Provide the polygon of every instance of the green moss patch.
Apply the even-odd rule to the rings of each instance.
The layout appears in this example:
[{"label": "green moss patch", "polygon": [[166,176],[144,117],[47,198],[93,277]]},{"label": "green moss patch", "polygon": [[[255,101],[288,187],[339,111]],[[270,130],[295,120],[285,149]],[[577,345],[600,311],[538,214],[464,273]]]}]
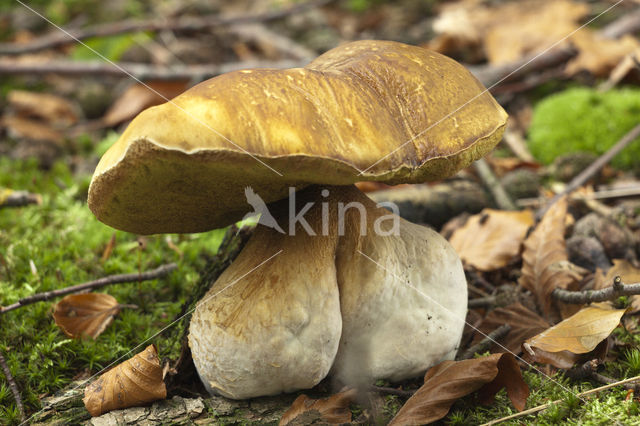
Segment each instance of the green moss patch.
[{"label": "green moss patch", "polygon": [[[555,158],[564,154],[582,151],[603,154],[640,121],[640,89],[629,89],[613,90],[603,93],[587,88],[573,88],[548,97],[538,103],[534,109],[532,121],[529,131],[529,147],[533,155],[544,164],[550,164]],[[617,168],[640,170],[640,144],[637,140],[631,144],[613,160],[612,164]]]}]

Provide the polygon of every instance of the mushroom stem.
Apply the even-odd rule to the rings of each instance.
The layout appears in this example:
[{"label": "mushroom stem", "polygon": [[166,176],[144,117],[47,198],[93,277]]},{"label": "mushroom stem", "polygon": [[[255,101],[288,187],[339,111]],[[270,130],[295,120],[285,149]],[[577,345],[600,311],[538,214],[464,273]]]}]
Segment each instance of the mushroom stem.
[{"label": "mushroom stem", "polygon": [[[267,395],[313,387],[331,371],[338,380],[351,385],[366,385],[379,378],[398,380],[418,375],[437,362],[454,357],[462,332],[466,310],[466,281],[460,260],[446,240],[434,231],[406,221],[375,203],[354,187],[311,186],[286,199],[270,205],[268,217],[276,222],[261,220],[253,236],[236,260],[220,277],[197,307],[192,320],[189,339],[196,368],[209,390],[236,399]],[[255,267],[276,253],[280,253],[260,268]]]}]

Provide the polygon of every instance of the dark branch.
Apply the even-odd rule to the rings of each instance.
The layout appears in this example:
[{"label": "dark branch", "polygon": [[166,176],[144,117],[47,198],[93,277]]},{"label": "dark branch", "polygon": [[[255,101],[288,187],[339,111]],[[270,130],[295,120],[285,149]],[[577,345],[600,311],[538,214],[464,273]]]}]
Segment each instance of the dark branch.
[{"label": "dark branch", "polygon": [[492,344],[499,340],[508,334],[511,330],[511,326],[508,324],[504,324],[484,337],[481,341],[476,344],[472,346],[455,359],[459,360],[470,359],[477,353],[480,352],[484,352],[490,348]]},{"label": "dark branch", "polygon": [[21,397],[17,386],[9,368],[4,357],[2,353],[0,353],[0,365],[3,371],[8,384],[11,391],[13,393],[16,405],[20,413],[21,420],[24,421],[25,417],[24,409]]},{"label": "dark branch", "polygon": [[103,278],[78,285],[60,289],[36,294],[26,297],[11,305],[4,307],[0,307],[0,314],[19,308],[26,305],[48,300],[57,297],[86,290],[100,288],[108,285],[120,283],[145,281],[163,277],[178,267],[175,263],[170,263],[159,267],[153,270],[141,273],[123,274],[108,276]]},{"label": "dark branch", "polygon": [[623,284],[619,276],[614,279],[613,285],[599,290],[569,291],[557,288],[552,292],[551,296],[557,300],[570,304],[582,304],[614,300],[621,296],[635,295],[640,294],[640,283],[630,284]]},{"label": "dark branch", "polygon": [[368,387],[370,391],[379,393],[384,394],[394,395],[406,398],[412,397],[416,390],[404,390],[390,387],[372,386]]},{"label": "dark branch", "polygon": [[164,20],[155,18],[144,20],[129,20],[104,24],[82,29],[65,29],[71,36],[57,30],[53,33],[39,38],[27,43],[0,43],[0,54],[11,55],[29,53],[73,43],[77,40],[84,40],[94,37],[101,37],[133,32],[170,30],[177,31],[197,31],[219,26],[256,22],[265,22],[279,19],[314,8],[324,6],[333,0],[313,0],[279,10],[253,15],[222,16],[216,15],[212,16],[172,18]]},{"label": "dark branch", "polygon": [[121,63],[116,66],[102,61],[85,61],[59,60],[29,63],[17,62],[5,59],[0,61],[0,75],[43,74],[84,75],[123,77],[130,75],[139,80],[188,80],[201,81],[214,76],[236,70],[252,68],[291,68],[304,66],[308,62],[297,60],[232,62],[220,64],[202,64],[196,65],[163,67],[139,63]]}]

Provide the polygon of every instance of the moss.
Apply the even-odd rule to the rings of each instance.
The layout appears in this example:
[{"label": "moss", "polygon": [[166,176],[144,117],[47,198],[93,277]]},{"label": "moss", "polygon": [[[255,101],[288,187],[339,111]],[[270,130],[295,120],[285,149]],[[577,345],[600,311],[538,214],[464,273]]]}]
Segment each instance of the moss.
[{"label": "moss", "polygon": [[[637,124],[640,113],[640,89],[622,89],[601,93],[588,88],[572,88],[546,98],[535,106],[529,133],[529,146],[533,155],[544,164],[550,164],[557,157],[564,154],[582,151],[603,154],[627,132]],[[619,168],[640,170],[640,164],[637,160],[640,156],[640,143],[634,142],[613,160],[612,164]]]},{"label": "moss", "polygon": [[[158,346],[161,358],[177,359],[180,348],[180,336],[185,325],[180,322],[156,337],[156,333],[169,326],[190,294],[207,259],[215,254],[225,230],[193,235],[171,235],[174,249],[167,243],[165,235],[147,237],[146,248],[139,249],[136,235],[114,230],[96,220],[85,204],[88,176],[74,176],[65,163],[58,162],[48,171],[39,170],[35,161],[18,161],[0,157],[0,186],[31,191],[42,195],[42,205],[0,209],[0,305],[7,305],[34,293],[70,286],[111,274],[151,269],[168,262],[178,262],[179,269],[167,278],[139,283],[128,283],[109,286],[97,291],[111,294],[122,304],[137,304],[139,309],[124,309],[97,340],[73,340],[66,337],[53,322],[50,312],[53,301],[32,304],[0,316],[0,346],[19,388],[28,414],[40,409],[40,398],[61,389],[79,374],[94,374],[122,357],[127,358],[143,349],[147,339]],[[17,423],[18,414],[4,375],[0,374],[0,424]],[[114,233],[117,242],[108,260],[101,261],[103,251]]]}]

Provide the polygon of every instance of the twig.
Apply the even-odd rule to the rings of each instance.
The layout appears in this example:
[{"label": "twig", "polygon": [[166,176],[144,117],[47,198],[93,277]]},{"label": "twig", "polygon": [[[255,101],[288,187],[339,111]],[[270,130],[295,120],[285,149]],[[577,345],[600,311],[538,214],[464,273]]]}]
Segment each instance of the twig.
[{"label": "twig", "polygon": [[640,7],[634,11],[623,15],[621,18],[617,19],[606,26],[599,33],[606,38],[614,39],[619,38],[626,34],[637,32],[640,28]]},{"label": "twig", "polygon": [[25,416],[24,409],[21,397],[17,386],[10,370],[2,353],[0,351],[0,365],[3,371],[8,384],[11,391],[13,393],[16,405],[20,413],[21,421],[25,421]]},{"label": "twig", "polygon": [[262,45],[266,45],[288,55],[293,58],[303,60],[310,60],[317,56],[317,53],[289,38],[274,32],[261,23],[254,24],[236,25],[230,26],[229,31],[246,40]]},{"label": "twig", "polygon": [[0,208],[7,207],[19,207],[31,204],[42,204],[42,197],[38,194],[31,193],[27,191],[16,191],[8,189],[4,189],[4,190],[0,188]]},{"label": "twig", "polygon": [[398,389],[390,387],[384,387],[371,385],[369,388],[370,391],[385,394],[394,395],[406,398],[408,398],[414,395],[416,391],[414,390],[406,390]]},{"label": "twig", "polygon": [[[611,189],[598,190],[592,193],[579,195],[578,199],[589,200],[603,200],[615,198],[635,197],[640,196],[640,185],[628,187]],[[525,198],[516,200],[516,204],[520,207],[524,207],[539,206],[545,202],[545,200],[540,198]],[[575,195],[570,198],[574,199]]]},{"label": "twig", "polygon": [[499,208],[503,210],[517,210],[515,205],[495,175],[486,161],[482,157],[473,164],[481,179],[492,195]]},{"label": "twig", "polygon": [[312,0],[310,1],[279,10],[259,14],[226,16],[215,15],[211,16],[170,18],[165,20],[155,18],[144,20],[128,20],[119,22],[104,24],[82,29],[65,29],[73,38],[62,32],[58,31],[36,39],[28,43],[0,43],[0,54],[11,55],[30,53],[50,48],[58,47],[75,42],[74,38],[78,40],[84,40],[94,37],[101,37],[133,32],[170,30],[177,31],[197,31],[219,26],[255,22],[265,22],[279,19],[311,9],[324,6],[333,0]]},{"label": "twig", "polygon": [[[557,403],[561,403],[563,400],[559,399],[515,414],[491,421],[481,425],[482,426],[489,426],[493,425],[524,416],[542,411]],[[615,387],[640,380],[640,376],[637,376],[622,380],[593,389],[579,393],[574,396],[578,397],[585,396]]]},{"label": "twig", "polygon": [[51,291],[39,293],[21,299],[16,303],[4,307],[0,307],[0,314],[2,314],[29,304],[49,300],[53,298],[90,289],[94,289],[117,283],[134,282],[150,280],[166,276],[178,266],[174,263],[169,263],[152,270],[140,273],[111,275],[103,278],[78,285]]},{"label": "twig", "polygon": [[626,134],[613,146],[605,153],[597,159],[588,167],[573,179],[571,181],[562,192],[553,197],[543,208],[539,209],[536,215],[540,219],[548,209],[564,196],[574,191],[578,188],[583,185],[604,167],[614,157],[633,141],[640,136],[640,124],[638,124]]},{"label": "twig", "polygon": [[522,161],[532,163],[536,161],[535,159],[528,149],[527,144],[524,138],[521,133],[507,126],[507,128],[503,136],[503,140],[514,154]]},{"label": "twig", "polygon": [[488,350],[493,343],[505,336],[511,331],[511,326],[508,324],[504,324],[488,334],[480,341],[476,344],[472,346],[460,355],[456,360],[463,360],[472,358],[476,353],[481,352]]},{"label": "twig", "polygon": [[164,67],[138,63],[119,63],[118,67],[101,61],[84,61],[58,60],[43,62],[18,62],[4,59],[0,61],[0,75],[17,74],[55,74],[105,76],[124,77],[128,76],[121,69],[140,80],[188,80],[201,81],[210,77],[236,70],[252,68],[287,68],[300,67],[306,65],[306,61],[295,60],[231,62],[220,64],[179,65],[168,67]]},{"label": "twig", "polygon": [[482,297],[472,299],[468,301],[468,309],[483,308],[489,308],[494,306],[497,302],[496,296],[488,296]]},{"label": "twig", "polygon": [[616,276],[612,286],[597,290],[572,291],[556,288],[551,295],[554,299],[570,304],[581,304],[614,300],[621,296],[637,295],[640,294],[640,283],[630,284],[623,284],[619,276]]}]

